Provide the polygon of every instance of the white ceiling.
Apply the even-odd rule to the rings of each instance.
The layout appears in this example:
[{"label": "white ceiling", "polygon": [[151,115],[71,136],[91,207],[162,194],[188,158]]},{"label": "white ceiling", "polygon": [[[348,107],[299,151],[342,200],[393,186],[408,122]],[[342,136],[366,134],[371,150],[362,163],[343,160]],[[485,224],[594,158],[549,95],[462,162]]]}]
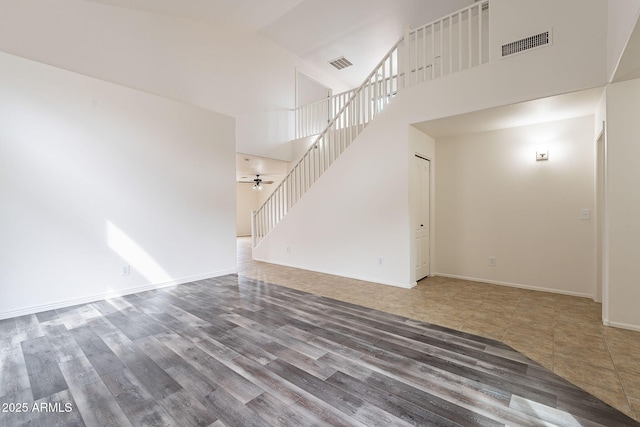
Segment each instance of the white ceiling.
[{"label": "white ceiling", "polygon": [[305,0],[84,0],[88,1],[137,10],[207,22],[216,25],[235,28],[245,31],[257,31],[273,22],[299,4]]},{"label": "white ceiling", "polygon": [[288,163],[283,161],[251,155],[240,153],[236,153],[236,181],[251,181],[259,174],[262,179],[267,180],[272,180],[278,182],[284,178],[288,172],[287,168]]},{"label": "white ceiling", "polygon": [[[415,27],[425,24],[473,3],[473,0],[305,0],[273,22],[262,29],[260,33],[344,82],[350,87],[357,87],[391,48],[402,36],[405,28],[409,25]],[[351,61],[354,65],[342,70],[335,70],[328,62],[342,56]]]},{"label": "white ceiling", "polygon": [[603,93],[603,87],[546,98],[455,116],[448,117],[414,124],[415,127],[436,139],[449,136],[468,134],[535,124],[579,117],[590,115],[595,113],[597,105]]}]

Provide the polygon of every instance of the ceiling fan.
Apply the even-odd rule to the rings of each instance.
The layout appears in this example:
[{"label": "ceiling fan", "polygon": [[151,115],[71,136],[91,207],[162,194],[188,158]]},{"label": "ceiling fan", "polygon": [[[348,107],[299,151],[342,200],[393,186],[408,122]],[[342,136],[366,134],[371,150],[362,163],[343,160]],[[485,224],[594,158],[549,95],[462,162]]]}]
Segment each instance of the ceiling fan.
[{"label": "ceiling fan", "polygon": [[237,181],[241,183],[246,183],[253,184],[253,189],[256,190],[261,190],[262,188],[262,184],[272,184],[275,182],[273,181],[265,181],[261,179],[259,174],[257,174],[255,179],[254,179],[250,181]]}]

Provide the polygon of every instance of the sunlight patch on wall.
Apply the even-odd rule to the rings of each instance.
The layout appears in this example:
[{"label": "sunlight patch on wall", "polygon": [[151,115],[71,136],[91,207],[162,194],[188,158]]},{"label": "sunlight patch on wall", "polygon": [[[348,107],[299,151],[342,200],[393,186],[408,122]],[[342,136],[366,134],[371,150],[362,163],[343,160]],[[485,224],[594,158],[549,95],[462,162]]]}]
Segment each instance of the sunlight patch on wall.
[{"label": "sunlight patch on wall", "polygon": [[106,230],[108,246],[118,254],[125,262],[131,266],[151,283],[164,283],[172,280],[172,278],[145,250],[120,229],[112,223],[107,220],[107,230]]}]

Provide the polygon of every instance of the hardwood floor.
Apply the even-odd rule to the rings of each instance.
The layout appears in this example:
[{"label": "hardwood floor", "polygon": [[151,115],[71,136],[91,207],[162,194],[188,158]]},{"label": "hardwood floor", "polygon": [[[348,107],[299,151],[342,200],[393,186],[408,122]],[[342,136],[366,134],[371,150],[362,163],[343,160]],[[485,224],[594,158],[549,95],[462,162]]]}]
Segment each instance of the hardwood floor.
[{"label": "hardwood floor", "polygon": [[573,426],[636,426],[640,424],[501,342],[263,281],[231,275],[180,286],[0,321],[0,425],[175,426],[367,426],[440,425],[447,426],[550,425]]}]

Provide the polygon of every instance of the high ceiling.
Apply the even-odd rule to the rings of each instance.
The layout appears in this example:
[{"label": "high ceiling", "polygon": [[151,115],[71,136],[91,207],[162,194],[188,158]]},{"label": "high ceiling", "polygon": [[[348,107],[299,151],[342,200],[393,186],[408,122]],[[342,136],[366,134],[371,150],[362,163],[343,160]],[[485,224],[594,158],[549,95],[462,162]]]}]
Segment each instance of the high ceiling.
[{"label": "high ceiling", "polygon": [[[85,0],[93,2],[206,22],[219,27],[230,27],[236,30],[259,33],[327,72],[350,87],[358,86],[384,55],[402,35],[405,27],[422,25],[471,4],[474,0]],[[335,70],[328,62],[342,56],[350,60],[355,65],[342,70]]]},{"label": "high ceiling", "polygon": [[[415,27],[426,24],[474,2],[470,0],[305,0],[262,29],[261,33],[294,53],[298,56],[331,73],[351,87],[358,86],[369,73],[399,39],[408,25]],[[338,71],[327,63],[342,56],[355,65]]]},{"label": "high ceiling", "polygon": [[283,161],[240,153],[236,153],[236,181],[251,181],[258,175],[265,180],[273,180],[277,182],[281,181],[286,175],[288,171],[287,168],[288,163]]},{"label": "high ceiling", "polygon": [[84,0],[88,1],[137,10],[207,22],[215,25],[235,27],[244,31],[258,31],[278,19],[305,0]]},{"label": "high ceiling", "polygon": [[[402,34],[407,26],[419,26],[473,3],[474,0],[85,0],[93,2],[198,21],[221,28],[236,31],[258,33],[333,76],[349,87],[357,86]],[[441,137],[458,132],[475,132],[525,124],[532,120],[544,121],[554,119],[540,116],[551,112],[557,118],[588,114],[587,110],[592,111],[602,92],[595,90],[544,100],[538,100],[494,110],[416,124],[417,127],[430,134]],[[640,76],[640,24],[637,25],[615,74],[614,81],[620,81]],[[260,174],[284,175],[284,164],[272,165],[265,159],[242,155],[238,159],[238,178]],[[342,70],[335,70],[328,62],[343,55],[355,65]]]}]

